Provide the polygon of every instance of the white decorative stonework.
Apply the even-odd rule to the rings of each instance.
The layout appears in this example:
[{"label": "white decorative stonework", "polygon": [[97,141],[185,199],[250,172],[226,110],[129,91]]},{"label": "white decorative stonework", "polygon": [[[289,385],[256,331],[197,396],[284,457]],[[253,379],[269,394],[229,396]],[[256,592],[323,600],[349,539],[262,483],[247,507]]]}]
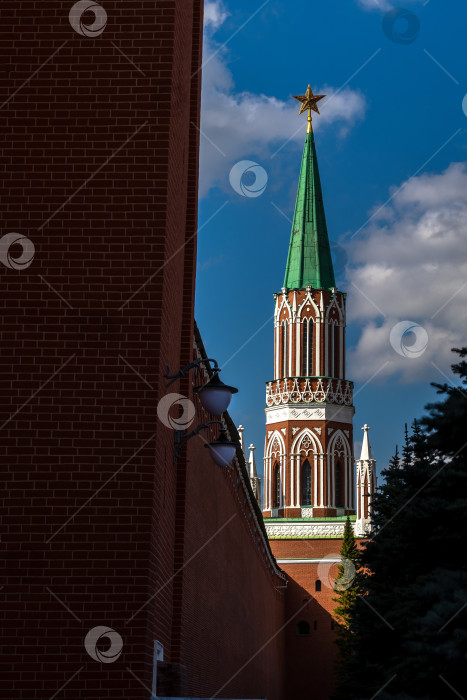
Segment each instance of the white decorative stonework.
[{"label": "white decorative stonework", "polygon": [[344,430],[344,434],[345,434],[347,438],[349,437],[350,433],[348,430]]},{"label": "white decorative stonework", "polygon": [[[342,537],[344,531],[345,521],[337,522],[330,521],[321,523],[315,522],[303,522],[281,523],[268,522],[266,518],[265,523],[267,534],[270,539],[292,538],[323,537]],[[355,522],[351,523],[355,533]]]},{"label": "white decorative stonework", "polygon": [[358,520],[354,526],[354,530],[356,535],[362,537],[371,537],[371,522],[366,522],[362,520]]},{"label": "white decorative stonework", "polygon": [[292,427],[292,435],[295,436],[295,435],[300,429],[300,427]]},{"label": "white decorative stonework", "polygon": [[[298,420],[311,420],[330,421],[351,424],[354,412],[354,408],[350,406],[323,405],[318,407],[301,407],[292,405],[288,405],[279,408],[273,407],[265,409],[267,424]],[[268,430],[268,438],[272,432]]]},{"label": "white decorative stonework", "polygon": [[300,445],[301,449],[308,450],[312,444],[310,436],[307,434],[306,433],[302,440]]},{"label": "white decorative stonework", "polygon": [[276,435],[272,444],[271,450],[271,454],[275,456],[276,457],[280,455],[281,449]]},{"label": "white decorative stonework", "polygon": [[270,438],[273,433],[272,429],[271,431],[270,429],[268,432],[268,438]]},{"label": "white decorative stonework", "polygon": [[321,436],[322,428],[320,427],[315,427],[314,429],[317,433],[317,434]]},{"label": "white decorative stonework", "polygon": [[328,428],[328,435],[330,435],[334,430],[333,428]]},{"label": "white decorative stonework", "polygon": [[286,434],[286,428],[281,428],[281,431],[285,437]]},{"label": "white decorative stonework", "polygon": [[332,380],[325,378],[319,378],[317,382],[311,378],[306,378],[303,381],[296,377],[286,377],[282,379],[276,379],[266,384],[266,406],[272,407],[284,404],[317,403],[322,403],[339,404],[348,406],[352,406],[353,400],[353,386],[352,382],[341,379]]},{"label": "white decorative stonework", "polygon": [[303,508],[302,506],[301,511],[301,517],[305,519],[309,519],[313,517],[312,514],[313,509],[309,507],[307,508]]}]

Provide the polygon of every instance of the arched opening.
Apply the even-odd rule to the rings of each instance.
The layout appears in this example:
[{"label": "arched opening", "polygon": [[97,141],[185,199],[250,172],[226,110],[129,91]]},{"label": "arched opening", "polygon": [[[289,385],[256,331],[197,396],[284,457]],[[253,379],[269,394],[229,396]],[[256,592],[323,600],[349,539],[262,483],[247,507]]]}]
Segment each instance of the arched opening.
[{"label": "arched opening", "polygon": [[273,500],[272,498],[274,508],[279,508],[280,506],[281,489],[280,470],[280,465],[276,462],[273,468],[273,494],[272,492]]},{"label": "arched opening", "polygon": [[344,507],[343,498],[343,490],[342,485],[343,471],[342,464],[339,459],[335,465],[335,507],[340,508]]},{"label": "arched opening", "polygon": [[315,590],[316,592],[320,592],[321,590],[321,580],[316,580],[315,583]]},{"label": "arched opening", "polygon": [[303,620],[297,624],[297,635],[300,636],[309,636],[310,632],[310,627],[309,623]]},{"label": "arched opening", "polygon": [[312,506],[312,479],[311,466],[308,460],[305,460],[302,466],[302,497],[301,502],[303,506]]},{"label": "arched opening", "polygon": [[312,318],[308,319],[304,319],[302,325],[302,376],[309,376],[313,375],[313,338],[314,324]]},{"label": "arched opening", "polygon": [[288,357],[289,353],[288,342],[288,324],[285,320],[281,322],[282,334],[282,376],[287,378],[288,374]]},{"label": "arched opening", "polygon": [[333,344],[334,348],[334,354],[333,375],[335,377],[340,377],[339,360],[340,347],[339,338],[340,330],[339,326],[335,323],[333,332],[334,336],[334,340]]},{"label": "arched opening", "polygon": [[333,322],[329,322],[328,327],[328,344],[329,348],[328,355],[328,376],[334,376],[335,340],[335,327]]}]

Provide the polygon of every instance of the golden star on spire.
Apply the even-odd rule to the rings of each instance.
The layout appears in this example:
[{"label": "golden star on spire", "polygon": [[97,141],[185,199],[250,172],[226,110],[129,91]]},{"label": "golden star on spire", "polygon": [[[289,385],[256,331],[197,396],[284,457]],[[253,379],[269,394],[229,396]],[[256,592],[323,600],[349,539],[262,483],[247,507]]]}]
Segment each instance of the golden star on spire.
[{"label": "golden star on spire", "polygon": [[293,95],[294,98],[301,102],[301,106],[299,111],[299,115],[303,113],[306,110],[308,110],[308,119],[307,117],[308,124],[307,133],[311,132],[311,110],[319,114],[319,110],[316,103],[327,95],[314,95],[309,84],[305,95]]}]

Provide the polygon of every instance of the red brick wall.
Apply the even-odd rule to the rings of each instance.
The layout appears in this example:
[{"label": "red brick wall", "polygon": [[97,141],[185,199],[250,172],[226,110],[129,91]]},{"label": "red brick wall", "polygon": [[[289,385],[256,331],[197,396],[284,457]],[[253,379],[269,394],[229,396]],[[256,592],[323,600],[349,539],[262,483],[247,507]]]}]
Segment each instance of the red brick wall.
[{"label": "red brick wall", "polygon": [[[92,39],[74,32],[67,17],[73,1],[8,0],[2,4],[0,98],[1,144],[1,234],[18,231],[33,241],[36,253],[32,265],[20,271],[0,265],[2,322],[0,452],[3,478],[1,544],[5,557],[0,608],[2,635],[0,686],[3,697],[28,698],[77,698],[147,698],[151,680],[153,639],[160,639],[166,647],[166,659],[177,658],[172,623],[177,474],[172,468],[173,431],[160,430],[155,409],[165,390],[161,377],[168,363],[176,369],[191,359],[192,346],[198,137],[199,101],[200,65],[202,8],[199,0],[103,1],[108,21],[103,34]],[[84,650],[84,636],[96,625],[108,625],[123,637],[123,654],[115,663],[97,663]],[[130,619],[160,589],[153,602]]]},{"label": "red brick wall", "polygon": [[203,441],[194,439],[189,452],[187,491],[186,558],[194,557],[185,570],[183,605],[183,646],[182,659],[190,670],[188,692],[197,697],[236,697],[256,698],[267,696],[268,700],[282,700],[284,642],[281,630],[284,620],[284,580],[271,570],[269,557],[264,551],[264,539],[249,502],[250,497],[236,468],[222,470],[210,460],[206,460]]},{"label": "red brick wall", "polygon": [[[181,598],[181,636],[180,659],[188,669],[188,694],[198,697],[210,696],[249,698],[266,697],[270,700],[283,700],[284,656],[284,639],[283,632],[286,577],[278,569],[272,556],[262,520],[260,507],[255,501],[249,482],[244,458],[240,450],[231,468],[220,469],[213,462],[205,445],[218,436],[219,426],[215,425],[188,442],[186,465],[186,513],[184,547],[186,565],[181,573],[183,594]],[[198,412],[193,425],[213,419],[202,409],[197,394],[193,400]],[[228,427],[231,439],[238,440],[238,433],[229,418]],[[197,357],[209,355],[199,341]],[[207,377],[200,377],[198,382],[203,384]]]},{"label": "red brick wall", "polygon": [[[327,564],[323,566],[317,563],[297,564],[280,563],[281,568],[287,573],[289,580],[287,592],[285,618],[290,621],[285,628],[286,662],[286,683],[285,700],[295,700],[299,698],[318,700],[328,700],[334,687],[334,661],[337,649],[334,642],[335,634],[332,625],[335,593],[332,589],[332,580],[336,578],[338,564]],[[322,559],[326,557],[338,558],[342,543],[340,539],[328,539],[271,540],[271,547],[276,559]],[[297,623],[301,620],[307,621],[310,626],[310,636],[297,636]],[[321,591],[314,590],[317,579],[321,580]],[[360,547],[365,540],[357,540]]]},{"label": "red brick wall", "polygon": [[[1,545],[5,559],[0,602],[2,633],[0,680],[1,697],[29,698],[148,699],[151,686],[153,640],[163,642],[166,662],[186,666],[188,691],[209,696],[224,685],[223,694],[281,700],[282,664],[283,580],[272,563],[250,495],[237,472],[218,470],[200,443],[190,443],[188,455],[173,466],[174,431],[157,420],[157,404],[166,392],[164,376],[168,364],[175,370],[192,360],[197,207],[197,185],[202,9],[200,0],[103,1],[108,23],[99,37],[82,36],[71,28],[67,15],[73,3],[14,0],[2,4],[0,98],[2,235],[16,231],[33,241],[36,253],[33,263],[20,271],[0,265],[2,291],[0,452],[3,478]],[[99,663],[85,652],[84,637],[96,626],[109,626],[122,638],[122,654],[114,663]],[[193,398],[190,376],[168,390]],[[230,516],[236,516],[209,541]],[[106,640],[97,647],[105,653]]]}]

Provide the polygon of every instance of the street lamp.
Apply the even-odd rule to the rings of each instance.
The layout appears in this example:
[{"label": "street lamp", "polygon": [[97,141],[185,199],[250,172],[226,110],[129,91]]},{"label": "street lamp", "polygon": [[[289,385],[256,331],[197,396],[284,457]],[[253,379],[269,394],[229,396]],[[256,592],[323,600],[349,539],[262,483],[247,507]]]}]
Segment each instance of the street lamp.
[{"label": "street lamp", "polygon": [[215,463],[221,468],[228,466],[234,458],[237,447],[240,447],[240,443],[236,442],[231,442],[228,438],[224,425],[221,429],[219,438],[215,441],[207,444],[203,447],[210,449],[211,455]]},{"label": "street lamp", "polygon": [[[195,369],[195,378],[201,364],[207,364],[213,373],[206,385],[193,389],[199,396],[201,403],[207,412],[214,416],[222,415],[230,404],[233,394],[239,392],[236,388],[225,384],[221,381],[218,375],[220,371],[217,361],[211,358],[204,358],[188,364],[175,374],[170,374],[170,367],[167,368],[166,378],[171,380],[166,386],[168,387],[179,378],[185,376],[191,369]],[[176,462],[184,444],[202,430],[217,422],[222,426],[219,437],[215,442],[205,444],[205,447],[209,448],[214,462],[220,467],[225,467],[232,462],[237,448],[241,443],[229,441],[226,430],[221,420],[214,420],[200,425],[187,435],[183,430],[175,430],[174,464]],[[209,363],[214,364],[212,368]]]},{"label": "street lamp", "polygon": [[174,465],[180,455],[183,445],[193,437],[199,434],[202,430],[207,428],[213,424],[217,424],[222,425],[219,438],[211,443],[207,443],[203,446],[209,449],[214,462],[221,468],[227,467],[232,461],[235,455],[236,449],[241,446],[239,442],[233,442],[228,439],[227,433],[224,424],[219,420],[215,420],[201,424],[191,432],[186,434],[182,431],[175,431]]},{"label": "street lamp", "polygon": [[233,394],[238,392],[238,389],[223,383],[218,376],[219,369],[204,386],[195,388],[194,391],[198,393],[201,402],[204,408],[212,415],[220,415],[225,412],[230,404]]},{"label": "street lamp", "polygon": [[172,380],[166,384],[167,388],[180,377],[184,377],[191,369],[195,369],[195,377],[197,377],[198,370],[201,364],[213,363],[213,368],[208,364],[213,373],[213,375],[206,384],[200,387],[196,387],[195,390],[198,394],[203,407],[212,415],[220,415],[228,408],[233,394],[239,392],[236,388],[225,384],[221,381],[218,375],[221,370],[216,360],[211,358],[204,358],[188,364],[176,374],[170,374],[170,368],[168,365],[166,377]]}]

